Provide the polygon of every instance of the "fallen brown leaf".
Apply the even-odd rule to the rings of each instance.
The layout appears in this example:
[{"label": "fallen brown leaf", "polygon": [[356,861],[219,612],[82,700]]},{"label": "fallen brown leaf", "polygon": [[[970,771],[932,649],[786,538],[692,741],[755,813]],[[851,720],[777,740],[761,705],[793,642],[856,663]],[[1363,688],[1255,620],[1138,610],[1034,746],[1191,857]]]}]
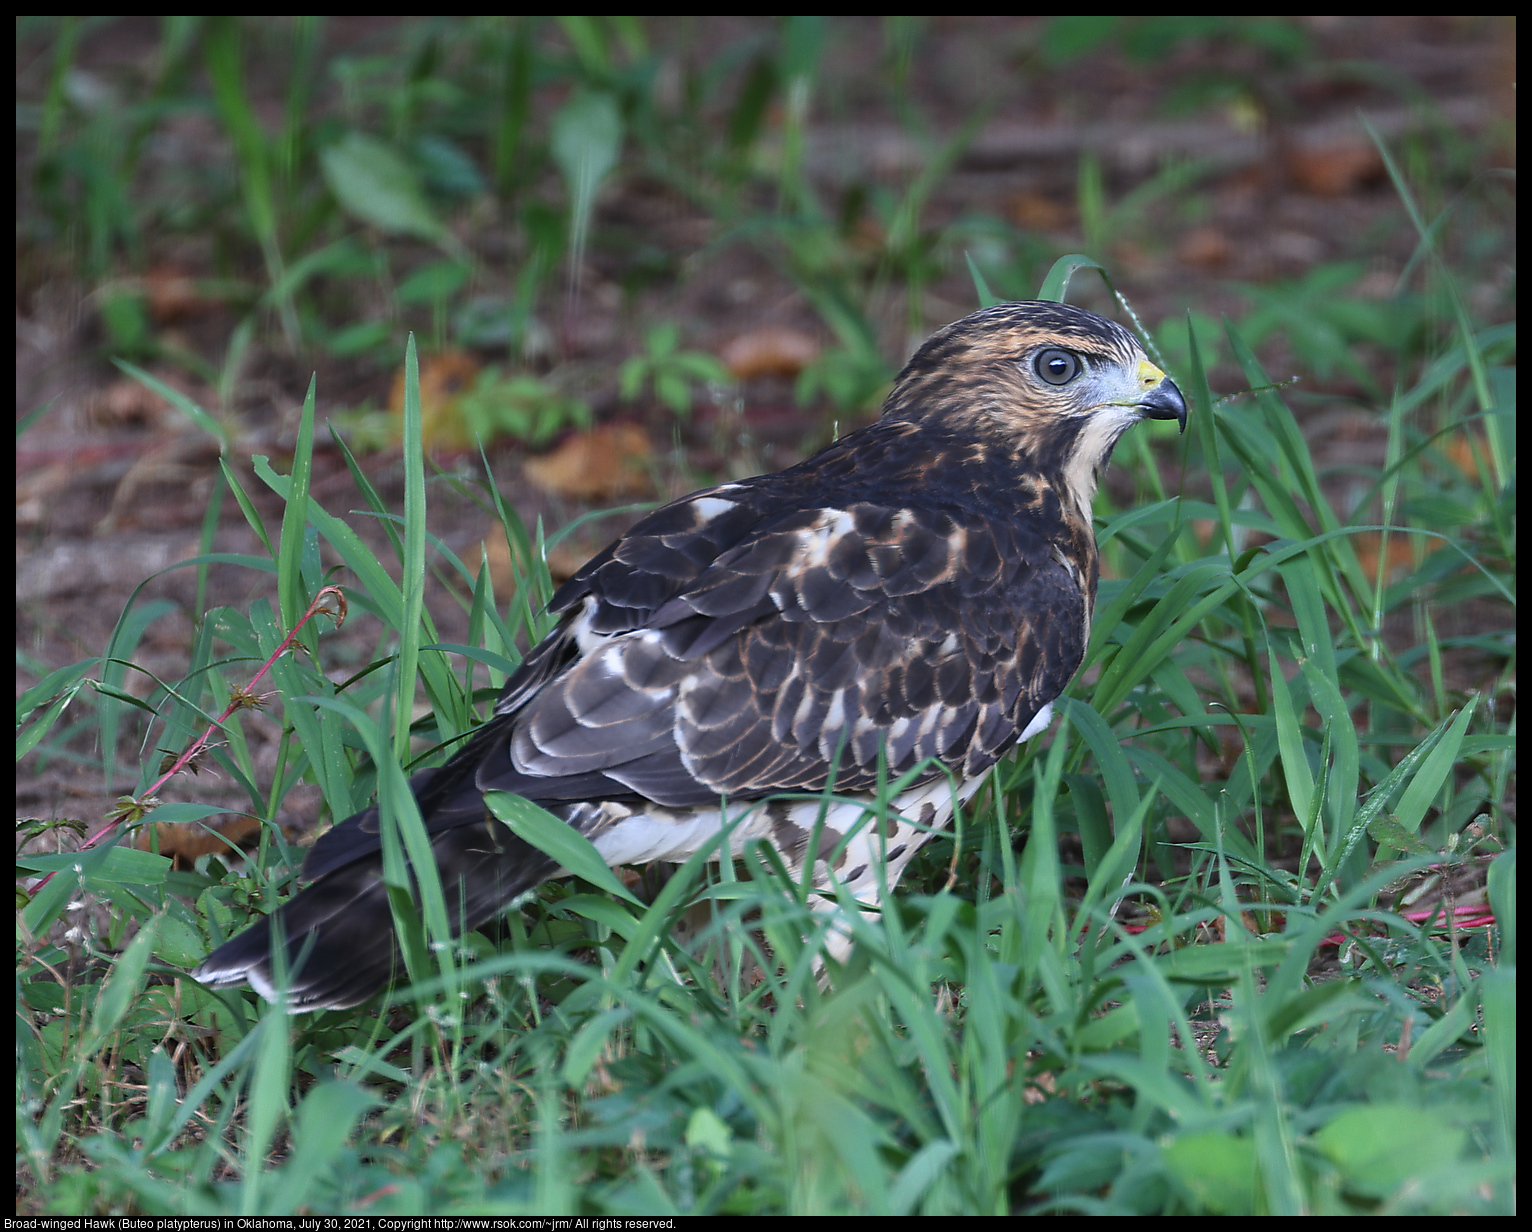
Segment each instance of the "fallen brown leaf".
[{"label": "fallen brown leaf", "polygon": [[1227,235],[1218,228],[1210,226],[1197,226],[1187,233],[1177,245],[1177,255],[1185,264],[1209,268],[1225,265],[1232,255],[1233,247]]},{"label": "fallen brown leaf", "polygon": [[135,380],[123,378],[111,382],[88,398],[87,413],[92,423],[102,427],[158,427],[169,411],[169,404],[161,396]]},{"label": "fallen brown leaf", "polygon": [[1465,432],[1452,435],[1445,445],[1443,450],[1448,458],[1464,476],[1476,482],[1479,477],[1478,465],[1475,458],[1475,450],[1482,457],[1486,458],[1490,456],[1486,438],[1480,433]]},{"label": "fallen brown leaf", "polygon": [[551,453],[525,461],[525,472],[528,478],[547,491],[568,498],[590,501],[645,494],[652,490],[647,464],[652,452],[650,441],[642,428],[633,423],[611,423],[573,434]]},{"label": "fallen brown leaf", "polygon": [[806,333],[786,326],[766,325],[739,335],[722,348],[719,357],[737,380],[747,380],[760,376],[794,376],[817,358],[820,352],[819,343]]},{"label": "fallen brown leaf", "polygon": [[1069,208],[1044,194],[1029,190],[1024,190],[1011,195],[1006,202],[1006,212],[1016,225],[1027,230],[1048,232],[1062,230],[1069,226],[1072,216]]},{"label": "fallen brown leaf", "polygon": [[[198,857],[211,854],[228,857],[233,854],[233,848],[247,849],[259,841],[261,822],[258,818],[241,815],[232,815],[224,820],[214,823],[155,823],[153,829],[160,855],[170,857],[177,868],[188,866]],[[143,827],[133,835],[132,845],[140,850],[154,850],[149,827]]]},{"label": "fallen brown leaf", "polygon": [[593,552],[586,548],[572,545],[566,540],[562,540],[547,550],[546,562],[551,579],[557,584],[561,584],[571,578],[592,556]]},{"label": "fallen brown leaf", "polygon": [[220,306],[221,302],[205,294],[197,279],[177,267],[162,265],[149,270],[143,274],[140,280],[151,316],[157,324],[163,326],[185,321],[208,312]]},{"label": "fallen brown leaf", "polygon": [[1288,171],[1293,181],[1301,190],[1316,196],[1331,197],[1342,196],[1382,177],[1384,168],[1381,156],[1371,143],[1359,140],[1318,146],[1298,146],[1289,151],[1287,161]]}]

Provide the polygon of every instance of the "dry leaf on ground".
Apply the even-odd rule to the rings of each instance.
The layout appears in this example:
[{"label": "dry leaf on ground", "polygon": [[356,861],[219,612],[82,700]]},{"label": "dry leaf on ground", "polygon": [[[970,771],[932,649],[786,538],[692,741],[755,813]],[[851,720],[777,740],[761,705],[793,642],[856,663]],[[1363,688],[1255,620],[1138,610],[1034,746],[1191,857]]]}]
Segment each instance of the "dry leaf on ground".
[{"label": "dry leaf on ground", "polygon": [[551,453],[525,461],[525,472],[528,478],[547,491],[567,498],[591,501],[646,494],[652,487],[648,470],[653,448],[643,428],[631,423],[601,424],[589,431],[574,433]]}]

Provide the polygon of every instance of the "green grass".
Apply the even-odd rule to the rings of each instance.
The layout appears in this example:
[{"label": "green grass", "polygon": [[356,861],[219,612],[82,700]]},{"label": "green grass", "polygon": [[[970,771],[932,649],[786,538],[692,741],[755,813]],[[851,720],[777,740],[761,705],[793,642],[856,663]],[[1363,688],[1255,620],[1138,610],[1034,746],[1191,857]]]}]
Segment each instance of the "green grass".
[{"label": "green grass", "polygon": [[[393,1015],[376,1008],[289,1021],[236,994],[220,999],[174,977],[292,877],[289,854],[264,843],[249,872],[170,873],[167,860],[118,847],[23,866],[62,871],[22,914],[38,939],[80,888],[108,898],[121,925],[93,942],[106,978],[54,982],[64,950],[38,941],[19,952],[19,1139],[40,1207],[210,1213],[323,1211],[818,1212],[1507,1210],[1513,1173],[1514,974],[1479,934],[1447,936],[1380,907],[1380,893],[1413,872],[1500,852],[1514,738],[1487,697],[1443,694],[1399,661],[1426,662],[1432,647],[1387,647],[1371,629],[1445,584],[1488,595],[1512,584],[1491,539],[1464,536],[1425,556],[1417,583],[1382,586],[1359,569],[1348,530],[1323,503],[1299,507],[1318,477],[1277,393],[1212,409],[1194,369],[1195,424],[1205,451],[1278,464],[1234,469],[1234,492],[1208,505],[1169,497],[1117,516],[1098,532],[1130,567],[1103,588],[1089,666],[1045,746],[1016,755],[883,919],[860,925],[854,962],[823,992],[813,978],[814,921],[797,893],[757,859],[719,877],[694,860],[646,910],[572,883],[548,889],[500,946],[437,947]],[[287,503],[283,526],[262,531],[281,609],[209,613],[190,672],[152,700],[164,747],[184,743],[279,641],[321,582],[312,532],[323,537],[358,577],[350,601],[383,617],[398,640],[377,670],[344,690],[292,655],[272,668],[291,742],[275,784],[256,784],[233,721],[216,758],[269,818],[300,774],[317,779],[336,817],[362,805],[378,785],[395,811],[411,735],[445,739],[471,723],[472,697],[418,605],[426,566],[423,459],[412,449],[397,561],[402,583],[304,494],[312,397],[291,476],[255,470]],[[507,625],[483,571],[450,558],[496,681],[531,637],[548,583],[520,525],[505,511],[524,576]],[[668,936],[675,914],[700,897],[719,910],[704,952],[690,955]],[[1499,947],[1512,945],[1511,854],[1490,876]],[[1225,545],[1241,525],[1270,537],[1231,563]],[[433,712],[410,728],[405,715],[418,678]],[[1084,865],[1061,868],[1058,837],[1077,834]],[[1209,754],[1237,730],[1239,754],[1221,771]],[[1196,547],[1190,517],[1219,524],[1207,550]],[[1348,937],[1320,979],[1310,975],[1335,934]],[[396,812],[405,847],[420,841],[419,821]],[[60,688],[55,680],[22,701],[24,717]],[[1196,840],[1172,842],[1170,818],[1190,820]],[[439,888],[425,925],[446,934]],[[357,774],[359,744],[387,774]],[[1262,679],[1264,710],[1240,701]],[[185,816],[185,806],[163,805],[148,820]]]},{"label": "green grass", "polygon": [[[55,876],[18,897],[18,1208],[27,1212],[280,1213],[1512,1213],[1515,1175],[1515,326],[1479,322],[1466,292],[1465,202],[1390,167],[1420,239],[1413,289],[1382,303],[1349,294],[1360,270],[1327,265],[1296,285],[1257,287],[1239,324],[1159,322],[1152,331],[1195,410],[1173,468],[1148,426],[1129,434],[1116,461],[1139,487],[1122,509],[1098,503],[1105,570],[1088,660],[1051,732],[1004,762],[951,836],[931,843],[827,990],[814,978],[818,922],[764,853],[722,869],[693,860],[646,907],[577,878],[547,887],[497,934],[447,945],[442,887],[427,887],[420,920],[401,908],[412,974],[385,1005],[288,1019],[241,992],[216,997],[183,978],[208,949],[290,892],[298,859],[271,823],[247,865],[205,858],[194,871],[120,844],[19,860],[19,874]],[[445,268],[464,262],[442,220],[453,190],[451,149],[417,142],[473,121],[474,159],[518,218],[528,257],[505,302],[510,338],[564,296],[567,253],[603,238],[574,182],[601,166],[600,94],[616,100],[627,170],[662,174],[777,259],[839,340],[810,386],[845,407],[865,403],[889,373],[878,322],[918,316],[918,294],[982,228],[923,228],[924,182],[870,203],[892,239],[870,257],[814,193],[797,160],[825,32],[810,19],[783,27],[780,44],[698,74],[696,113],[646,113],[644,29],[619,20],[566,19],[562,57],[530,26],[417,27],[404,90],[382,58],[341,63],[352,134],[302,124],[314,30],[282,26],[297,67],[276,137],[256,126],[232,25],[168,26],[158,79],[143,102],[70,123],[61,84],[37,115],[42,216],[74,232],[81,266],[107,268],[158,222],[128,185],[144,143],[200,55],[242,176],[196,203],[204,224],[265,271],[216,376],[227,391],[255,335],[326,353],[364,343],[396,363],[398,322],[365,338],[338,325],[371,287],[399,287],[386,245],[364,252],[342,222],[371,207],[373,233],[435,247]],[[482,502],[503,527],[517,574],[512,594],[429,536],[417,388],[407,381],[404,510],[391,510],[351,458],[356,496],[391,536],[385,560],[308,495],[316,400],[310,388],[290,470],[225,463],[194,569],[235,566],[274,579],[275,601],[198,612],[188,670],[141,697],[124,687],[147,630],[171,605],[134,599],[98,656],[46,673],[17,702],[20,765],[74,756],[87,735],[108,782],[127,737],[179,753],[228,710],[208,757],[272,824],[298,782],[316,784],[333,819],[379,797],[403,851],[422,842],[401,769],[469,729],[546,622],[542,527],[529,532],[485,477]],[[1273,389],[1252,348],[1280,340],[1308,374],[1348,376],[1388,433],[1387,461],[1336,490],[1292,412],[1305,387]],[[324,560],[344,562],[347,606],[381,622],[376,653],[339,685],[319,617],[250,685],[331,578]],[[1496,926],[1470,930],[1406,918],[1412,893],[1485,884]],[[1082,173],[1082,212],[1102,242],[1139,225],[1140,198],[1107,208],[1097,176]],[[466,609],[468,644],[446,646],[421,598],[433,572]],[[276,773],[257,769],[241,706],[281,706]],[[211,535],[230,496],[264,546],[249,558],[213,554]],[[533,113],[531,79],[570,84],[561,155]],[[197,820],[220,809],[143,799],[161,768],[143,765],[129,821]],[[978,262],[1003,294],[1031,292],[1041,270],[1000,259]],[[1261,393],[1216,404],[1205,374],[1218,361]],[[698,947],[679,946],[671,925],[699,900],[715,907]],[[539,169],[570,179],[568,202],[552,213],[531,188]],[[425,321],[432,332],[471,286],[446,277]],[[639,379],[658,384],[683,352],[650,344]],[[123,312],[123,354],[165,357]],[[65,22],[51,47],[62,83],[80,30]],[[497,76],[474,100],[441,61]],[[771,104],[785,116],[775,162],[761,145]],[[701,118],[726,99],[726,140],[709,144]],[[258,483],[284,502],[278,526],[247,493]],[[357,140],[372,125],[390,135],[396,163]],[[80,898],[101,906],[65,937],[63,914]],[[179,398],[183,411],[217,435],[221,420]]]}]

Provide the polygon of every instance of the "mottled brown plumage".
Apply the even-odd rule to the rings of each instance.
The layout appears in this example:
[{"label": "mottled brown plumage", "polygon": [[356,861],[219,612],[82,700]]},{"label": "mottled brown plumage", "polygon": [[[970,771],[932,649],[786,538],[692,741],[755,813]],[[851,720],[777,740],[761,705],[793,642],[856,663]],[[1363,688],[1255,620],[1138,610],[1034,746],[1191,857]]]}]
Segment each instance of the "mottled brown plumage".
[{"label": "mottled brown plumage", "polygon": [[[1026,301],[977,312],[934,334],[902,371],[879,419],[788,470],[698,492],[655,511],[582,568],[549,604],[562,620],[509,680],[491,718],[447,764],[412,781],[459,926],[472,930],[556,871],[554,861],[520,841],[484,809],[482,792],[506,789],[535,800],[587,836],[610,863],[684,858],[718,834],[720,797],[748,817],[734,834],[733,849],[760,838],[799,872],[821,803],[781,798],[833,787],[840,802],[825,814],[814,874],[817,885],[839,880],[870,904],[953,809],[953,795],[966,800],[1000,755],[1041,728],[1085,655],[1098,572],[1090,509],[1098,476],[1120,434],[1142,417],[1186,420],[1183,397],[1122,327],[1067,305]],[[292,1008],[353,1005],[369,996],[397,965],[374,807],[336,826],[316,844],[303,870],[313,884],[281,909],[290,953]],[[216,986],[247,981],[271,995],[270,933],[264,921],[219,949],[193,975]],[[909,777],[879,829],[855,798],[876,788],[879,778]]]}]

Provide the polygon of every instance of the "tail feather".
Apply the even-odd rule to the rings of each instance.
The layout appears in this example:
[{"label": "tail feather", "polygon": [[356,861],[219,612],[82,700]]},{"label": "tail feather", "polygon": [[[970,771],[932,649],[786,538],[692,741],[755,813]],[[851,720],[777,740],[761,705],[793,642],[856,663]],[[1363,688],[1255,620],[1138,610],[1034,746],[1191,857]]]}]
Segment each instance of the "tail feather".
[{"label": "tail feather", "polygon": [[[325,873],[276,912],[277,927],[286,939],[287,1004],[290,1011],[353,1007],[370,998],[402,965],[379,854],[372,853]],[[486,812],[482,823],[452,827],[432,835],[432,847],[456,936],[480,927],[514,899],[555,873],[557,863],[513,834]],[[192,978],[216,988],[248,983],[263,997],[274,1002],[278,992],[272,952],[273,922],[265,919],[222,945],[192,972]]]}]

